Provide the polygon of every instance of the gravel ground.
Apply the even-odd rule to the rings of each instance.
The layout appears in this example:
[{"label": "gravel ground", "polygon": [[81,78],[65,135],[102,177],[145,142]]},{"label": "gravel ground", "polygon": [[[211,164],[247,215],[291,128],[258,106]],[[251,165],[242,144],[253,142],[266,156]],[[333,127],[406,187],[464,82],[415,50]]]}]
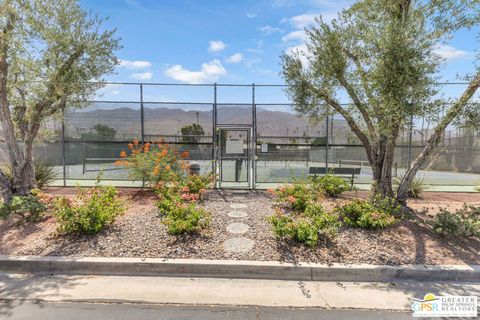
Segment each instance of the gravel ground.
[{"label": "gravel ground", "polygon": [[[320,243],[318,247],[312,249],[302,245],[276,240],[266,219],[273,213],[271,197],[263,192],[221,192],[209,191],[202,205],[213,214],[210,228],[194,235],[177,237],[168,235],[154,205],[155,197],[147,192],[123,188],[122,195],[129,203],[129,210],[115,224],[95,236],[85,237],[65,237],[56,235],[54,218],[48,217],[38,223],[18,223],[18,218],[12,217],[0,222],[0,254],[21,255],[57,255],[80,256],[129,257],[145,257],[252,260],[303,261],[326,263],[338,262],[343,263],[398,264],[480,264],[480,239],[463,240],[451,238],[443,238],[433,233],[430,227],[422,222],[428,215],[436,214],[439,207],[459,208],[466,202],[472,204],[480,204],[480,194],[425,193],[424,199],[413,200],[408,204],[418,211],[415,221],[401,221],[394,226],[381,231],[371,231],[358,229],[342,228],[334,240]],[[242,236],[255,241],[254,247],[246,253],[228,253],[223,248],[224,240],[238,236],[230,234],[226,231],[227,225],[238,221],[247,225],[251,228]],[[237,209],[248,212],[247,218],[231,218],[227,214],[232,203],[246,203],[247,209]],[[338,199],[325,199],[325,206],[330,207],[356,197],[367,197],[367,192],[348,193]],[[71,189],[59,189],[49,189],[51,193],[70,196],[75,192]]]}]

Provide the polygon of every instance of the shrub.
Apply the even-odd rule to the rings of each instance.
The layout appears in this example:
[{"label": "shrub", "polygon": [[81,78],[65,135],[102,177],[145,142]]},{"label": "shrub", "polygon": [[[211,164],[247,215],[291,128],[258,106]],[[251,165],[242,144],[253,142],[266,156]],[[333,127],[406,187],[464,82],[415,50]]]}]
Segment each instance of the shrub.
[{"label": "shrub", "polygon": [[165,197],[156,202],[161,214],[164,215],[163,223],[167,226],[167,232],[176,235],[186,233],[191,233],[199,230],[208,227],[210,222],[210,214],[202,208],[198,208],[194,203],[184,203],[178,197],[172,196],[174,197]]},{"label": "shrub", "polygon": [[385,228],[395,223],[395,219],[393,213],[397,209],[391,207],[390,204],[374,204],[365,200],[356,199],[342,206],[336,208],[336,212],[341,216],[345,225],[353,227],[357,227],[367,229],[378,229]]},{"label": "shrub", "polygon": [[433,228],[435,232],[441,235],[451,235],[461,237],[480,237],[480,207],[476,207],[465,204],[462,209],[457,210],[453,213],[445,209],[441,209],[439,213],[435,216]]},{"label": "shrub", "polygon": [[35,194],[30,194],[25,196],[14,196],[9,203],[2,203],[0,206],[0,217],[4,218],[11,214],[15,214],[20,216],[28,221],[32,221],[36,222],[42,219],[43,214],[48,207],[43,203],[40,200]]},{"label": "shrub", "polygon": [[58,198],[55,204],[53,213],[56,218],[59,232],[67,234],[84,234],[91,235],[97,233],[108,225],[112,224],[119,215],[123,214],[125,210],[124,203],[118,197],[118,193],[115,187],[111,186],[99,186],[98,180],[96,186],[89,189],[78,188],[77,197],[76,201],[72,201],[65,197]]},{"label": "shrub", "polygon": [[350,188],[349,184],[342,178],[331,174],[324,175],[326,176],[311,178],[315,188],[321,189],[327,195],[332,197],[336,197],[346,191]]},{"label": "shrub", "polygon": [[[55,171],[53,167],[41,161],[34,161],[35,173],[35,180],[37,188],[42,189],[49,184],[55,180],[56,175]],[[0,171],[2,171],[8,180],[13,183],[13,175],[12,168],[6,164],[0,166]]]},{"label": "shrub", "polygon": [[[428,189],[424,182],[424,178],[415,177],[412,182],[407,192],[407,197],[412,198],[421,198],[422,194]],[[397,190],[400,184],[403,179],[403,177],[398,177],[400,178],[395,178],[393,181],[393,186],[395,190]]]},{"label": "shrub", "polygon": [[182,159],[188,157],[188,152],[181,153],[174,147],[162,142],[156,144],[147,143],[143,145],[136,140],[129,144],[130,153],[129,156],[125,150],[120,153],[121,160],[117,161],[115,165],[127,167],[132,178],[137,181],[146,181],[151,188],[155,188],[160,183],[169,183],[177,181],[186,176],[188,169],[188,163]]},{"label": "shrub", "polygon": [[322,198],[320,191],[315,190],[312,186],[306,183],[302,182],[295,182],[295,183],[284,185],[274,190],[269,190],[269,192],[277,197],[276,202],[281,204],[290,209],[301,212],[305,211],[307,205],[311,202],[316,201]]},{"label": "shrub", "polygon": [[311,204],[307,206],[305,213],[299,215],[297,214],[291,215],[277,208],[276,213],[269,218],[269,220],[272,225],[275,235],[279,238],[285,238],[294,240],[312,247],[316,246],[320,237],[329,238],[334,236],[339,226],[338,218],[330,213],[326,212],[320,204]]}]

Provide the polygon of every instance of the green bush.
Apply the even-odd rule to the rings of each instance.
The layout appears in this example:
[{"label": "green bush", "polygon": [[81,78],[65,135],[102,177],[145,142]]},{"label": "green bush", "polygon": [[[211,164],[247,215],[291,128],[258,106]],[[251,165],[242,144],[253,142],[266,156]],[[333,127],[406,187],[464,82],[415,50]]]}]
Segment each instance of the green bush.
[{"label": "green bush", "polygon": [[[407,197],[412,198],[421,198],[422,194],[429,188],[425,185],[423,178],[415,177],[412,182],[407,192]],[[393,184],[394,190],[397,190],[403,178],[401,177],[393,179]]]},{"label": "green bush", "polygon": [[331,174],[324,175],[326,176],[311,178],[315,188],[321,189],[327,195],[332,197],[336,197],[346,191],[350,188],[349,184],[342,178]]},{"label": "green bush", "polygon": [[383,203],[374,204],[365,200],[356,199],[342,206],[336,208],[336,212],[341,216],[344,224],[348,226],[369,229],[378,229],[385,228],[394,224],[396,220],[392,214],[397,210],[389,204]]},{"label": "green bush", "polygon": [[210,220],[210,214],[202,208],[198,208],[194,203],[183,203],[179,197],[175,196],[176,197],[164,197],[157,202],[157,206],[161,214],[164,215],[163,223],[166,225],[168,233],[176,235],[179,234],[196,232],[201,229],[209,226]]},{"label": "green bush", "polygon": [[330,238],[334,236],[340,224],[337,217],[325,211],[320,204],[314,203],[316,204],[309,204],[304,213],[291,215],[277,208],[277,212],[268,219],[272,225],[275,235],[279,238],[285,238],[304,243],[312,247],[316,246],[320,237],[326,238]]},{"label": "green bush", "polygon": [[108,225],[112,224],[118,216],[124,213],[125,209],[124,203],[118,197],[118,193],[115,187],[111,186],[99,186],[98,181],[96,186],[87,190],[79,187],[77,194],[77,201],[72,201],[65,197],[58,198],[55,203],[53,213],[56,218],[59,232],[67,234],[84,234],[91,235],[97,233]]},{"label": "green bush", "polygon": [[445,209],[441,209],[439,213],[435,216],[433,228],[435,232],[441,235],[451,235],[461,237],[480,237],[480,207],[476,207],[468,205],[464,205],[462,209],[457,210],[453,213]]},{"label": "green bush", "polygon": [[314,189],[310,184],[303,182],[296,182],[291,184],[283,185],[277,189],[273,190],[269,190],[269,192],[277,197],[276,202],[281,204],[292,210],[300,212],[304,212],[308,204],[312,202],[317,201],[323,197],[320,191]]},{"label": "green bush", "polygon": [[20,216],[28,221],[38,221],[42,219],[44,211],[48,208],[44,203],[43,204],[37,196],[33,194],[30,194],[25,196],[14,196],[10,202],[11,203],[2,203],[0,206],[0,217],[4,218],[11,214],[15,214]]},{"label": "green bush", "polygon": [[[53,167],[41,161],[34,161],[35,173],[35,180],[37,188],[42,189],[49,184],[55,180],[56,175],[55,171]],[[13,175],[12,168],[9,166],[4,164],[0,166],[0,171],[2,171],[6,177],[10,182],[13,182]]]}]

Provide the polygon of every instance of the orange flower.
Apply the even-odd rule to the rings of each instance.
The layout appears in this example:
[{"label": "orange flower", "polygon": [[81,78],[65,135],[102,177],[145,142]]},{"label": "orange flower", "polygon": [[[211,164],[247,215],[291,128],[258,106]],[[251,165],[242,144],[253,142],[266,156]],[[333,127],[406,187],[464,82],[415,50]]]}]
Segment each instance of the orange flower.
[{"label": "orange flower", "polygon": [[133,140],[133,143],[136,147],[139,143],[139,140],[138,139],[134,139],[136,140]]},{"label": "orange flower", "polygon": [[163,157],[167,155],[168,154],[168,150],[167,149],[163,149],[161,153],[161,154]]},{"label": "orange flower", "polygon": [[159,175],[160,171],[160,168],[157,166],[156,165],[153,171],[153,175]]},{"label": "orange flower", "polygon": [[121,151],[120,153],[120,157],[122,158],[126,158],[127,157],[127,153],[125,151]]},{"label": "orange flower", "polygon": [[184,151],[181,155],[182,158],[188,158],[189,156],[189,152],[188,151]]},{"label": "orange flower", "polygon": [[166,165],[165,168],[165,170],[170,171],[168,170],[172,170],[171,169],[170,165]]},{"label": "orange flower", "polygon": [[128,147],[131,151],[134,147],[133,143],[129,143],[128,146]]}]

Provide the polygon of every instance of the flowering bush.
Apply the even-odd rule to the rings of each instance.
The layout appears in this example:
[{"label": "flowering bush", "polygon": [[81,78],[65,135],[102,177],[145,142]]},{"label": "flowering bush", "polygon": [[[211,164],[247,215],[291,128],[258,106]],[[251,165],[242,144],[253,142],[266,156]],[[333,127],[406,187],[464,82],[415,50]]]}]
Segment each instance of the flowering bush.
[{"label": "flowering bush", "polygon": [[310,184],[299,182],[290,184],[284,185],[274,190],[270,189],[267,191],[277,197],[276,202],[286,207],[286,208],[301,212],[305,211],[305,210],[310,202],[318,201],[323,198],[322,194],[318,191],[316,191]]},{"label": "flowering bush", "polygon": [[114,222],[117,217],[125,212],[125,208],[124,203],[118,197],[118,193],[115,187],[111,186],[99,186],[98,180],[96,186],[89,189],[78,188],[77,197],[76,202],[64,197],[59,198],[55,203],[53,214],[56,218],[58,226],[59,233],[76,234],[96,234],[106,226]]},{"label": "flowering bush", "polygon": [[137,139],[128,145],[130,154],[125,151],[121,151],[120,156],[121,160],[116,161],[116,165],[127,167],[133,179],[139,181],[146,181],[150,187],[155,188],[160,183],[166,183],[178,181],[188,173],[189,165],[185,160],[189,156],[188,152],[179,153],[178,149],[162,141],[156,144],[146,143],[141,145]]}]

